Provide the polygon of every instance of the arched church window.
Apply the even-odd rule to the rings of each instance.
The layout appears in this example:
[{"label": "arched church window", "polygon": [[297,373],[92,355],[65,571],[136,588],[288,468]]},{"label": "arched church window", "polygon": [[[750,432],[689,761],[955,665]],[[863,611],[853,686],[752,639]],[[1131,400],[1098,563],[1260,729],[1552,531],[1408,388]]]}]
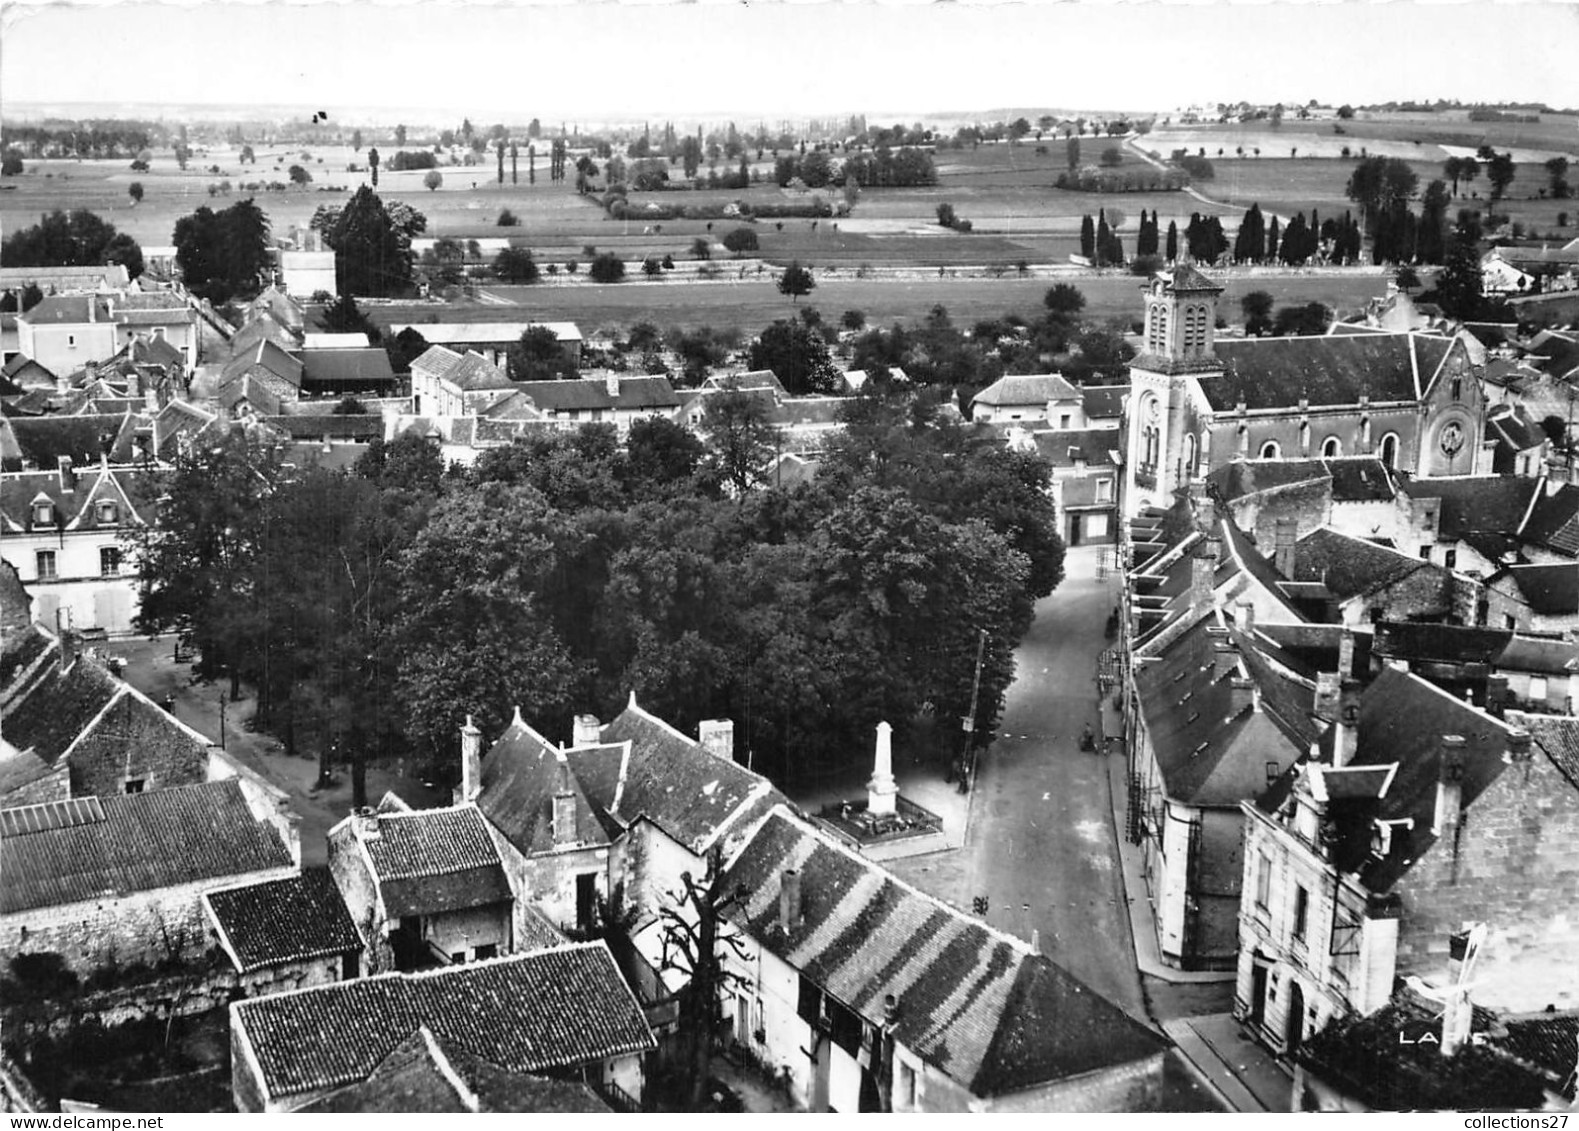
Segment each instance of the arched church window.
[{"label": "arched church window", "polygon": [[1196,437],[1192,434],[1187,434],[1185,438],[1182,471],[1182,477],[1187,481],[1193,479],[1196,470],[1197,460],[1197,444]]},{"label": "arched church window", "polygon": [[1341,442],[1337,436],[1329,436],[1323,442],[1321,450],[1321,454],[1323,458],[1336,458],[1341,456]]},{"label": "arched church window", "polygon": [[1399,451],[1399,437],[1396,433],[1390,432],[1383,437],[1378,450],[1378,458],[1386,466],[1390,468],[1396,468]]},{"label": "arched church window", "polygon": [[1267,441],[1261,446],[1260,451],[1259,458],[1264,459],[1275,459],[1280,458],[1280,445],[1275,441]]}]

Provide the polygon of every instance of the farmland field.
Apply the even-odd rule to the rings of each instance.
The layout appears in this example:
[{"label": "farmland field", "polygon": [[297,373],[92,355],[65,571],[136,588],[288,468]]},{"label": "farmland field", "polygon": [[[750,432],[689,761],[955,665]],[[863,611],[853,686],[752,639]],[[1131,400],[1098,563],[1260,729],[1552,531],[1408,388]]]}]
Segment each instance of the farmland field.
[{"label": "farmland field", "polygon": [[[887,325],[895,320],[916,323],[936,304],[943,304],[957,324],[1014,313],[1030,319],[1043,312],[1042,299],[1051,283],[1047,280],[999,279],[819,279],[815,291],[795,305],[779,294],[769,278],[693,284],[632,281],[615,285],[576,284],[485,288],[485,293],[520,305],[520,317],[545,321],[576,321],[585,332],[648,321],[661,325],[736,327],[751,333],[810,304],[831,319],[849,308],[864,311],[869,324]],[[1221,308],[1230,320],[1237,316],[1239,297],[1258,288],[1274,294],[1280,305],[1318,301],[1351,313],[1385,289],[1386,280],[1379,275],[1320,276],[1228,278]],[[1070,278],[1087,298],[1086,316],[1094,319],[1139,318],[1141,280],[1130,275]],[[505,306],[477,304],[460,308],[413,304],[369,306],[369,315],[380,324],[472,317],[498,321],[512,316]]]}]

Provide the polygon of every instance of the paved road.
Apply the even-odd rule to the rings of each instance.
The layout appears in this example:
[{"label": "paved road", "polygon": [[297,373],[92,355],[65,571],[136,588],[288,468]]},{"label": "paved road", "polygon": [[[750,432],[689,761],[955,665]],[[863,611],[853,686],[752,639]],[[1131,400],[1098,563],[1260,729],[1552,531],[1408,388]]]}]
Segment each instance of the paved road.
[{"label": "paved road", "polygon": [[1017,653],[1018,673],[1010,690],[999,737],[981,763],[969,840],[960,852],[894,862],[895,871],[969,909],[974,896],[988,896],[990,923],[1025,939],[1038,930],[1043,952],[1135,1015],[1145,1016],[1140,980],[1134,959],[1104,770],[1096,755],[1078,750],[1082,727],[1097,720],[1096,660],[1106,643],[1103,627],[1113,603],[1114,582],[1095,580],[1098,548],[1070,551],[1066,579],[1053,596],[1039,604],[1036,620]]}]

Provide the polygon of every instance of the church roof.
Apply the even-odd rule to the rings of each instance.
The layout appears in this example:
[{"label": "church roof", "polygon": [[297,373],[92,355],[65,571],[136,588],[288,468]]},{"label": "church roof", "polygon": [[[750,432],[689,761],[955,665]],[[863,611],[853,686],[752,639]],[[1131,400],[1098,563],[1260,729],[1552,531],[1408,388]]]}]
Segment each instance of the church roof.
[{"label": "church roof", "polygon": [[1176,266],[1171,273],[1171,286],[1174,291],[1199,291],[1222,292],[1224,288],[1203,274],[1192,265],[1186,263]]},{"label": "church roof", "polygon": [[1411,333],[1352,336],[1322,336],[1218,340],[1213,348],[1222,365],[1222,373],[1200,378],[1202,389],[1215,411],[1231,411],[1241,402],[1250,410],[1294,408],[1304,399],[1312,406],[1357,404],[1363,395],[1373,403],[1419,401],[1454,345],[1454,339]]}]

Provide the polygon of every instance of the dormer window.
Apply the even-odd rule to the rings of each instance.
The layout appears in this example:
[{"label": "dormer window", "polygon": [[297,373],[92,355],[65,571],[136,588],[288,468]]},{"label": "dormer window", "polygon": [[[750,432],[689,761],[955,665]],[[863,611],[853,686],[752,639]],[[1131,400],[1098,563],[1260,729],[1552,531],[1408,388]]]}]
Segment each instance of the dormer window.
[{"label": "dormer window", "polygon": [[99,525],[115,525],[118,521],[118,508],[116,502],[112,500],[101,500],[96,505],[96,520]]},{"label": "dormer window", "polygon": [[48,501],[39,501],[32,504],[33,522],[34,527],[51,527],[55,526],[53,504]]}]

